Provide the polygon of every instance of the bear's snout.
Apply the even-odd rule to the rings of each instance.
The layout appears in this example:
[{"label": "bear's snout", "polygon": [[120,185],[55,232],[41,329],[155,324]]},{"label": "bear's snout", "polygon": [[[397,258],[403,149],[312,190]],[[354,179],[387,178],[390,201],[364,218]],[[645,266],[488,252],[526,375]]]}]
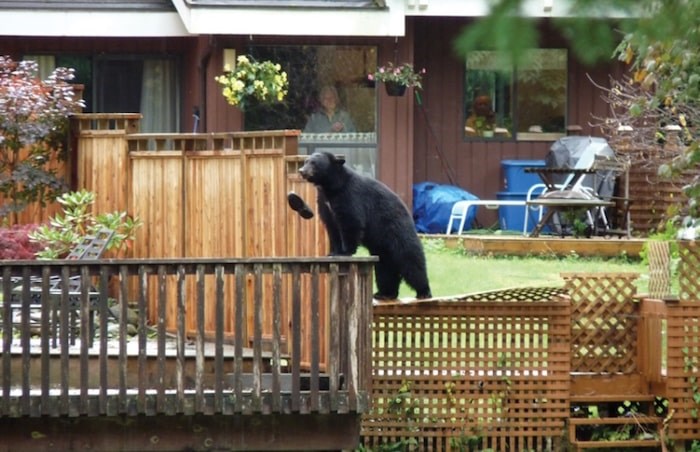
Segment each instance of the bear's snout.
[{"label": "bear's snout", "polygon": [[298,171],[301,176],[305,179],[307,179],[313,175],[313,172],[308,164],[304,164]]}]

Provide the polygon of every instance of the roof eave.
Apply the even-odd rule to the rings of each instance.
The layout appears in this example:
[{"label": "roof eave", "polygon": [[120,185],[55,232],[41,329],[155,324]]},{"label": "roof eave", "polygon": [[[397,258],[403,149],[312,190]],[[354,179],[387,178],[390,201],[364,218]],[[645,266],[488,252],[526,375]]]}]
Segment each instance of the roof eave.
[{"label": "roof eave", "polygon": [[68,11],[50,10],[17,10],[0,10],[3,25],[0,29],[0,34],[7,36],[60,36],[83,37],[175,37],[188,36],[189,34],[177,12],[109,11],[96,11],[72,10]]},{"label": "roof eave", "polygon": [[405,0],[387,0],[385,8],[368,9],[364,8],[257,8],[242,6],[229,6],[195,5],[183,0],[172,0],[187,30],[192,34],[249,35],[318,36],[405,36]]}]

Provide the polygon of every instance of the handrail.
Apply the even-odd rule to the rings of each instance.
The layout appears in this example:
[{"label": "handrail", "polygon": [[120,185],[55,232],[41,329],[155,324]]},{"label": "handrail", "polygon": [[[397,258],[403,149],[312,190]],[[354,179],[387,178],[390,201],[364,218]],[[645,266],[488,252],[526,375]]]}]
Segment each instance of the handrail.
[{"label": "handrail", "polygon": [[[216,414],[365,412],[369,405],[371,349],[370,337],[373,257],[353,258],[324,258],[172,259],[106,259],[91,261],[1,261],[0,274],[4,281],[43,276],[41,289],[32,289],[27,281],[18,295],[11,284],[3,284],[0,384],[0,417],[60,415]],[[81,275],[80,295],[64,290],[60,296],[49,296],[48,280],[52,274],[66,279],[76,274]],[[69,344],[70,312],[73,305],[79,314],[80,341],[75,345]],[[89,338],[89,314],[93,309],[99,317],[99,337],[91,346]],[[323,321],[330,324],[328,338],[318,334]],[[40,314],[38,329],[32,329],[32,314]],[[52,347],[48,339],[58,334],[58,346]],[[233,326],[233,334],[226,334],[224,326]],[[137,328],[130,338],[129,322]]]}]

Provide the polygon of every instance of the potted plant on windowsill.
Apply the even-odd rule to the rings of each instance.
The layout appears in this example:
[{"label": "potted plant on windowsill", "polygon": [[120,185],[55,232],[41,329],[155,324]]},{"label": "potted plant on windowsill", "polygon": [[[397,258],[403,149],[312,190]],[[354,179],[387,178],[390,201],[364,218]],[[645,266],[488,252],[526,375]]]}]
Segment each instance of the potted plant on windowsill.
[{"label": "potted plant on windowsill", "polygon": [[422,76],[426,72],[424,68],[417,72],[411,63],[403,63],[399,65],[395,65],[390,62],[385,65],[378,67],[375,72],[368,74],[369,81],[377,81],[382,82],[388,95],[393,96],[403,96],[407,88],[413,87],[417,89],[422,89]]},{"label": "potted plant on windowsill", "polygon": [[474,123],[475,125],[477,135],[487,138],[492,138],[494,135],[494,131],[492,126],[486,118],[482,116],[477,116]]}]

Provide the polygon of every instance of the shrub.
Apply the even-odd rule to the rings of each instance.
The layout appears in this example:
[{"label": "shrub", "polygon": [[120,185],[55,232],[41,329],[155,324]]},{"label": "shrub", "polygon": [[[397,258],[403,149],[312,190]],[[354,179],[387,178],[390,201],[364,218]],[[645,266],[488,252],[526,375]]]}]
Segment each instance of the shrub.
[{"label": "shrub", "polygon": [[36,230],[37,225],[15,225],[10,227],[4,227],[0,228],[0,259],[4,260],[15,259],[36,259],[36,254],[40,249],[40,245],[30,240],[29,235]]},{"label": "shrub", "polygon": [[12,215],[16,224],[18,213],[25,209],[28,204],[38,201],[42,206],[65,190],[65,183],[52,166],[52,162],[64,160],[65,154],[64,143],[70,114],[79,111],[83,104],[82,100],[76,98],[73,88],[69,82],[74,76],[74,70],[66,68],[56,68],[47,80],[41,81],[38,77],[38,64],[33,61],[14,61],[8,57],[0,56],[0,191],[6,200],[0,207],[0,216]]},{"label": "shrub", "polygon": [[115,232],[107,245],[107,250],[119,250],[128,247],[130,241],[134,239],[135,230],[142,225],[140,219],[131,217],[125,212],[116,212],[97,214],[91,213],[91,207],[95,199],[95,194],[86,190],[67,193],[60,196],[55,200],[63,207],[64,215],[58,214],[50,219],[49,224],[41,225],[29,234],[30,239],[40,245],[41,249],[36,256],[43,259],[55,259],[65,257],[75,245],[79,243],[83,236],[96,233],[100,228],[108,228]]}]

